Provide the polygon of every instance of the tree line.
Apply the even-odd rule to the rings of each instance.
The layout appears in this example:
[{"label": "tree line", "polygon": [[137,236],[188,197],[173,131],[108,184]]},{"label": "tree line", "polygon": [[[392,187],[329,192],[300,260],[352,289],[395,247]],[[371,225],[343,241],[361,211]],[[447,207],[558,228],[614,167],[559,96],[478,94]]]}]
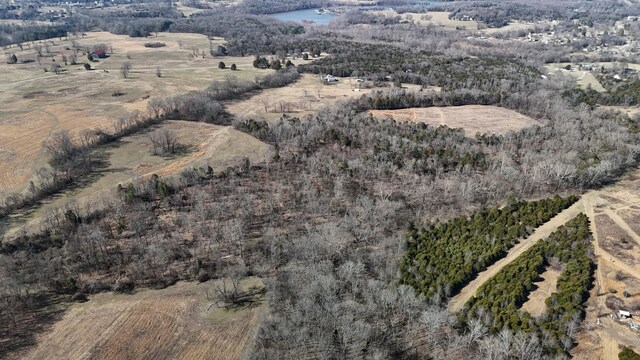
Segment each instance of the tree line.
[{"label": "tree line", "polygon": [[[460,316],[465,319],[477,317],[488,323],[492,332],[498,332],[504,328],[536,334],[544,340],[545,351],[550,354],[568,352],[573,346],[580,321],[584,318],[584,304],[588,297],[588,292],[592,285],[595,263],[593,259],[588,217],[582,213],[560,227],[545,240],[541,240],[502,269],[498,274],[482,285],[474,297],[468,301]],[[546,310],[542,316],[535,318],[520,309],[533,289],[533,283],[550,263],[563,263],[565,267],[558,280],[556,290],[545,300]]]},{"label": "tree line", "polygon": [[102,129],[86,129],[80,134],[79,139],[74,140],[69,131],[64,130],[56,132],[43,141],[42,146],[49,157],[50,169],[44,168],[38,170],[35,178],[30,181],[27,194],[11,194],[4,199],[0,207],[0,218],[5,217],[19,209],[33,205],[45,198],[59,192],[91,174],[97,169],[104,165],[103,158],[100,154],[101,147],[166,119],[176,119],[207,122],[217,124],[230,124],[230,118],[219,101],[232,99],[242,94],[259,89],[285,86],[299,78],[299,74],[295,70],[284,70],[259,78],[255,81],[242,81],[230,75],[223,81],[214,81],[207,89],[164,98],[154,98],[149,101],[146,112],[135,111],[118,117],[112,124],[113,131]]},{"label": "tree line", "polygon": [[575,196],[564,198],[556,197],[534,202],[515,202],[501,209],[495,208],[478,212],[470,217],[459,217],[442,224],[437,223],[411,230],[408,236],[408,249],[400,268],[402,273],[401,282],[413,286],[418,291],[428,297],[435,297],[440,301],[456,294],[478,274],[506,254],[509,249],[519,240],[531,233],[534,228],[544,223],[577,200]]}]

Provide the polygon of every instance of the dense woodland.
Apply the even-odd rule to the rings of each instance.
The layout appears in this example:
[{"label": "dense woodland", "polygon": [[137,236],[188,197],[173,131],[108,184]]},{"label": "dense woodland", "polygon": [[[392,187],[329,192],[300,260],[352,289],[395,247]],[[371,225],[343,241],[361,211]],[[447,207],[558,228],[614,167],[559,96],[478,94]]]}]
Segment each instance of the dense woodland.
[{"label": "dense woodland", "polygon": [[[259,6],[282,6],[289,1],[248,1],[233,11],[209,10],[185,19],[169,8],[155,5],[141,13],[84,10],[63,26],[73,34],[97,28],[132,36],[148,36],[159,31],[191,32],[226,37],[225,54],[269,57],[270,64],[290,53],[296,56],[328,54],[308,64],[249,82],[230,78],[200,91],[150,100],[147,112],[126,115],[114,122],[113,133],[88,132],[80,145],[61,132],[47,140],[54,174],[72,183],[99,165],[101,144],[170,118],[230,125],[272,145],[268,160],[254,165],[247,160],[227,169],[195,168],[167,178],[154,177],[125,184],[87,209],[71,201],[63,208],[49,212],[41,226],[22,230],[10,238],[0,235],[0,323],[12,325],[0,328],[0,353],[20,350],[32,343],[55,303],[81,299],[101,291],[131,292],[142,287],[166,287],[179,280],[240,279],[250,275],[262,278],[270,310],[257,332],[249,359],[351,358],[445,358],[494,359],[561,357],[571,346],[592,271],[586,218],[578,217],[527,253],[526,260],[509,267],[485,287],[504,308],[481,302],[470,303],[462,319],[449,315],[441,303],[538,225],[576,200],[575,194],[613,182],[640,160],[639,118],[592,106],[596,103],[576,96],[575,82],[564,79],[541,80],[543,62],[564,60],[575,50],[572,45],[502,43],[495,46],[435,27],[385,23],[379,16],[348,16],[326,28],[306,27],[256,15],[267,11]],[[287,116],[269,123],[259,118],[231,118],[222,103],[264,88],[284,86],[298,79],[300,72],[363,77],[389,89],[345,101],[302,118]],[[367,110],[460,105],[497,105],[536,118],[541,124],[503,135],[480,134],[469,136],[461,130],[375,118]],[[548,301],[548,312],[538,320],[502,311],[519,307],[540,271],[556,261],[565,267],[556,292]],[[3,216],[57,190],[43,181],[31,186],[33,197],[8,199]],[[2,28],[1,45],[40,37],[32,28]],[[586,18],[597,22],[623,15],[617,6],[603,1]],[[520,19],[555,17],[558,8],[526,5]],[[455,2],[437,5],[459,7],[458,15],[482,13],[477,2]],[[400,87],[403,82],[444,88],[442,94],[427,90],[412,92]],[[294,3],[295,8],[315,6],[316,1]],[[493,291],[493,285],[507,285],[511,292]],[[240,301],[232,294],[223,294],[226,302]],[[512,15],[509,4],[500,7]],[[495,17],[485,21],[501,25]]]}]

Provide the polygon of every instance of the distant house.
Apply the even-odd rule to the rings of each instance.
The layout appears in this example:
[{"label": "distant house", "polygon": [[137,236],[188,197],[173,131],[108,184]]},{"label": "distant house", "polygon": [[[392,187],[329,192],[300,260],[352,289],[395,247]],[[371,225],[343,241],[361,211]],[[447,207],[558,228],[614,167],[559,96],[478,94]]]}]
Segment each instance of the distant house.
[{"label": "distant house", "polygon": [[323,76],[323,80],[328,83],[333,83],[338,81],[337,78],[330,74],[327,74],[324,78]]},{"label": "distant house", "polygon": [[106,58],[107,56],[105,50],[99,49],[92,53],[92,57],[97,58]]}]

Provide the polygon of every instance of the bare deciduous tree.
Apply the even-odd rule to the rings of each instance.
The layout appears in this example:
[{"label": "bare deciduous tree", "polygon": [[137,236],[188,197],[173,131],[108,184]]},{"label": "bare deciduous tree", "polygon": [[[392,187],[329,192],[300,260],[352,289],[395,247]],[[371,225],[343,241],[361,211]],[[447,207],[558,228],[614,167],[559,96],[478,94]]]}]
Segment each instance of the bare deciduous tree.
[{"label": "bare deciduous tree", "polygon": [[156,155],[165,156],[175,154],[179,148],[177,137],[171,130],[165,128],[148,135],[151,142],[152,148],[151,147],[152,154]]},{"label": "bare deciduous tree", "polygon": [[132,66],[130,62],[125,62],[121,65],[120,70],[121,73],[125,79],[129,77],[128,76],[132,68]]}]

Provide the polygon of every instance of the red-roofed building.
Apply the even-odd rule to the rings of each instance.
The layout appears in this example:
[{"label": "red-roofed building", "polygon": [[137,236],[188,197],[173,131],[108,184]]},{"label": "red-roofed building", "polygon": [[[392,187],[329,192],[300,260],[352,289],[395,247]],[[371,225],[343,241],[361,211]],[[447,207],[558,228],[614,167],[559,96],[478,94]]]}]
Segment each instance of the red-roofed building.
[{"label": "red-roofed building", "polygon": [[92,53],[92,56],[95,58],[106,58],[107,56],[106,52],[100,48]]}]

